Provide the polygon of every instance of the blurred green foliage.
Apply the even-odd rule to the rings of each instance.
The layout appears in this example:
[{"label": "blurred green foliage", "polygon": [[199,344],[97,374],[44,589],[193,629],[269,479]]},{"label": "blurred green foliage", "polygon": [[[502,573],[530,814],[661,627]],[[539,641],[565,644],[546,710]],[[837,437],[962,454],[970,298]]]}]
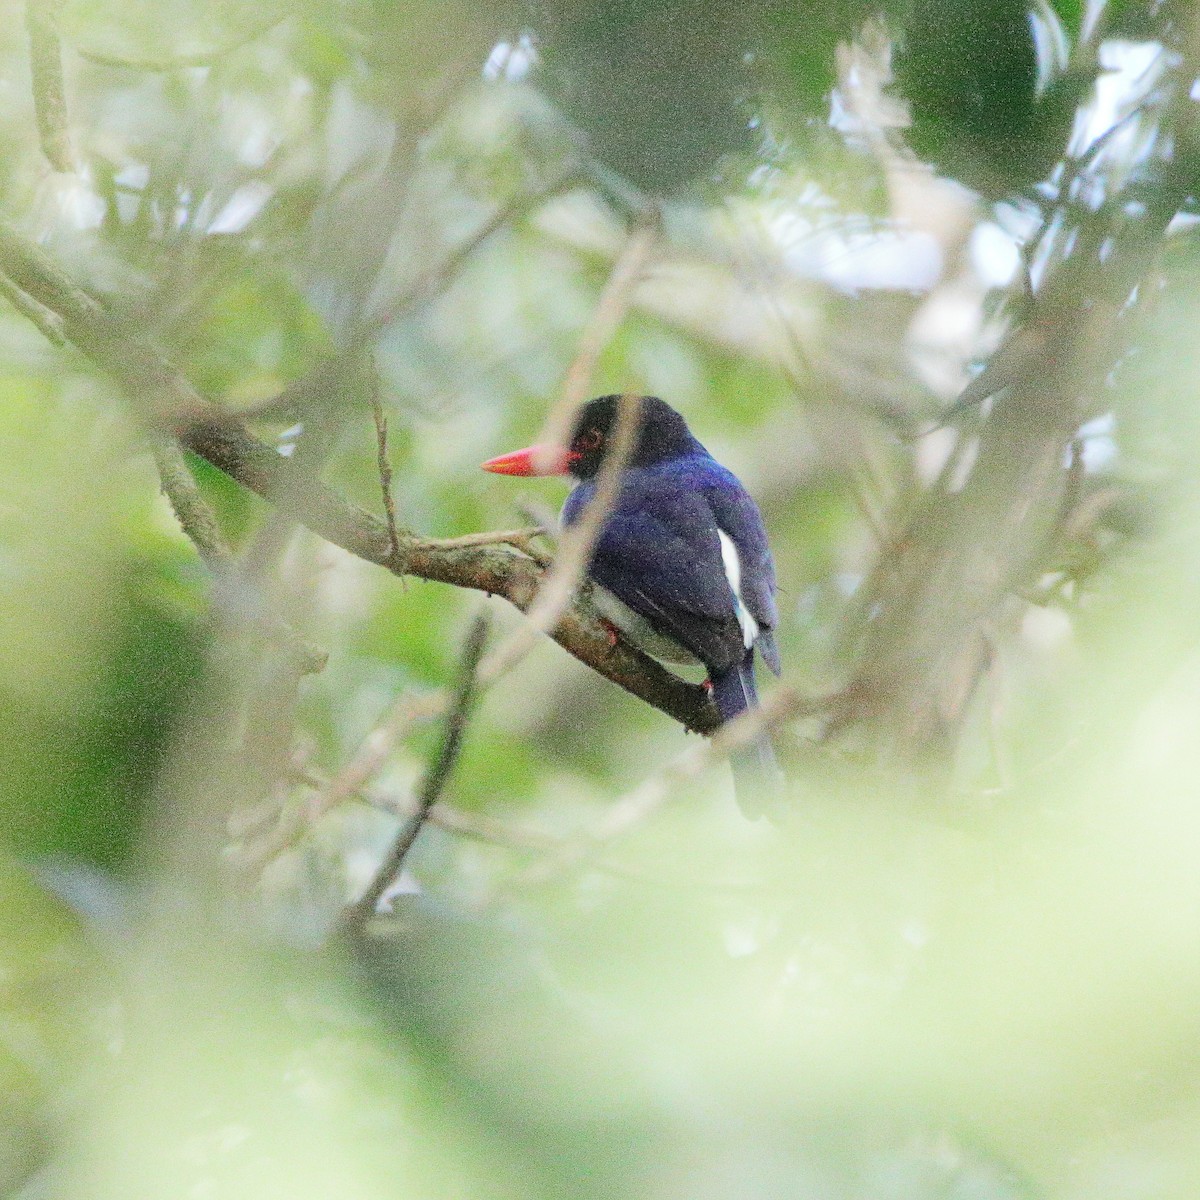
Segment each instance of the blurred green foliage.
[{"label": "blurred green foliage", "polygon": [[[1188,1200],[1200,1189],[1198,746],[1195,231],[1184,221],[1156,246],[1135,304],[1108,294],[1100,249],[1082,310],[1127,306],[1119,337],[1087,342],[1082,519],[1063,547],[1087,576],[1047,575],[1041,606],[1014,595],[991,630],[990,659],[942,781],[880,763],[867,737],[825,745],[811,720],[779,733],[791,781],[772,822],[743,821],[721,770],[688,781],[620,838],[597,836],[620,804],[697,742],[545,641],[483,698],[445,800],[453,818],[423,829],[389,918],[360,943],[325,942],[338,911],[370,878],[436,739],[416,717],[361,791],[324,814],[318,801],[400,699],[415,705],[451,678],[470,614],[487,604],[502,637],[518,619],[498,601],[384,573],[320,541],[198,459],[188,461],[237,559],[224,573],[204,569],[160,492],[136,405],[74,349],[55,347],[10,306],[0,316],[0,1192],[17,1196],[543,1197]],[[841,684],[854,655],[863,580],[950,453],[968,453],[982,415],[930,428],[1028,301],[1023,276],[1070,265],[1077,231],[1120,204],[1129,238],[1164,187],[1163,130],[1186,45],[1186,5],[965,3],[512,5],[66,1],[59,8],[77,174],[51,173],[39,152],[23,25],[12,5],[1,28],[0,207],[134,331],[158,345],[197,387],[372,512],[381,508],[371,396],[384,404],[400,523],[433,537],[517,527],[561,503],[560,482],[500,480],[477,471],[480,460],[532,438],[556,399],[635,218],[660,205],[656,252],[594,371],[591,390],[661,393],[760,499],[779,563],[785,681],[815,696]],[[330,652],[326,671],[300,680],[269,622],[277,617]],[[1095,83],[1124,73],[1104,144],[1069,150],[1073,130],[1097,118]]]},{"label": "blurred green foliage", "polygon": [[937,1],[915,5],[904,25],[904,49],[898,60],[897,79],[911,106],[911,143],[915,151],[943,171],[990,196],[1000,198],[1031,187],[1046,176],[1060,157],[1070,134],[1075,112],[1091,80],[1064,77],[1069,43],[1053,9],[1045,5],[1035,19],[1022,1],[971,0],[965,4]]}]

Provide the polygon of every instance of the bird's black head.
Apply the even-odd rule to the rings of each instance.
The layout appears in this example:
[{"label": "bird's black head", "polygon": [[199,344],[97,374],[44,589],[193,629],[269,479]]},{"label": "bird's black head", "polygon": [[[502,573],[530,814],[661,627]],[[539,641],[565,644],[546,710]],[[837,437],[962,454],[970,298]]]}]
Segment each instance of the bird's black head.
[{"label": "bird's black head", "polygon": [[[578,413],[566,450],[544,446],[533,446],[496,457],[482,464],[483,469],[499,474],[523,476],[569,474],[581,480],[592,479],[599,470],[606,454],[619,429],[622,397],[607,395],[591,400]],[[657,397],[636,397],[636,439],[627,466],[643,467],[704,449],[690,432],[682,416]]]},{"label": "bird's black head", "polygon": [[[636,440],[627,465],[635,467],[646,466],[686,454],[698,446],[681,415],[658,397],[646,396],[638,398]],[[616,435],[621,407],[621,396],[605,395],[592,400],[582,407],[573,429],[567,455],[569,473],[585,481],[595,476],[601,466],[610,442]]]}]

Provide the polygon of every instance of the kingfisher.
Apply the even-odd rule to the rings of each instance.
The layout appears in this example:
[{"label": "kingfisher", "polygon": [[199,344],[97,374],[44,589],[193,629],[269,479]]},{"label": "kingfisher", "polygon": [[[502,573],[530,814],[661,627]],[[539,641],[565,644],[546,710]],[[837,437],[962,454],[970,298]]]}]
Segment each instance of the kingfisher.
[{"label": "kingfisher", "polygon": [[[597,610],[635,646],[663,661],[704,665],[722,723],[758,705],[754,668],[756,652],[777,676],[781,669],[775,631],[778,621],[774,564],[760,510],[736,476],[712,457],[677,411],[656,396],[636,397],[636,434],[614,500],[598,534],[587,571]],[[481,466],[489,472],[514,476],[571,475],[577,482],[564,503],[561,518],[564,528],[578,521],[596,492],[596,477],[617,431],[622,396],[608,394],[589,401],[578,411],[566,449],[534,446],[490,459]],[[779,777],[774,755],[765,734],[752,747],[734,756],[734,765],[755,770],[757,779]]]}]

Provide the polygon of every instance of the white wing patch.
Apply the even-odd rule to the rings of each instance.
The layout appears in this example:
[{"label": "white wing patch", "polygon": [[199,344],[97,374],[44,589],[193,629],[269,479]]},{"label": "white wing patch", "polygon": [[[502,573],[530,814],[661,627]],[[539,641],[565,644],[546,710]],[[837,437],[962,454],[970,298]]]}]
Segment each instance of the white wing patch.
[{"label": "white wing patch", "polygon": [[740,559],[735,543],[724,531],[717,529],[725,574],[734,597],[736,615],[743,634],[744,645],[748,650],[759,636],[759,625],[744,603],[741,592],[741,570]]}]

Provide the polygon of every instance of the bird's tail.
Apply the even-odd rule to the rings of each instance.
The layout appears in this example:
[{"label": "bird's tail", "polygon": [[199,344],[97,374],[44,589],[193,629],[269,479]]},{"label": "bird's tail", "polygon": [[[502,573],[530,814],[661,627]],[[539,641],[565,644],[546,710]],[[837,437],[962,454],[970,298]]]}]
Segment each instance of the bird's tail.
[{"label": "bird's tail", "polygon": [[[736,749],[730,756],[738,804],[747,817],[758,817],[765,809],[769,795],[778,789],[784,779],[767,733],[764,729],[749,745]],[[712,677],[713,699],[724,723],[746,711],[759,708],[753,665],[753,652],[751,648],[738,666]]]}]

